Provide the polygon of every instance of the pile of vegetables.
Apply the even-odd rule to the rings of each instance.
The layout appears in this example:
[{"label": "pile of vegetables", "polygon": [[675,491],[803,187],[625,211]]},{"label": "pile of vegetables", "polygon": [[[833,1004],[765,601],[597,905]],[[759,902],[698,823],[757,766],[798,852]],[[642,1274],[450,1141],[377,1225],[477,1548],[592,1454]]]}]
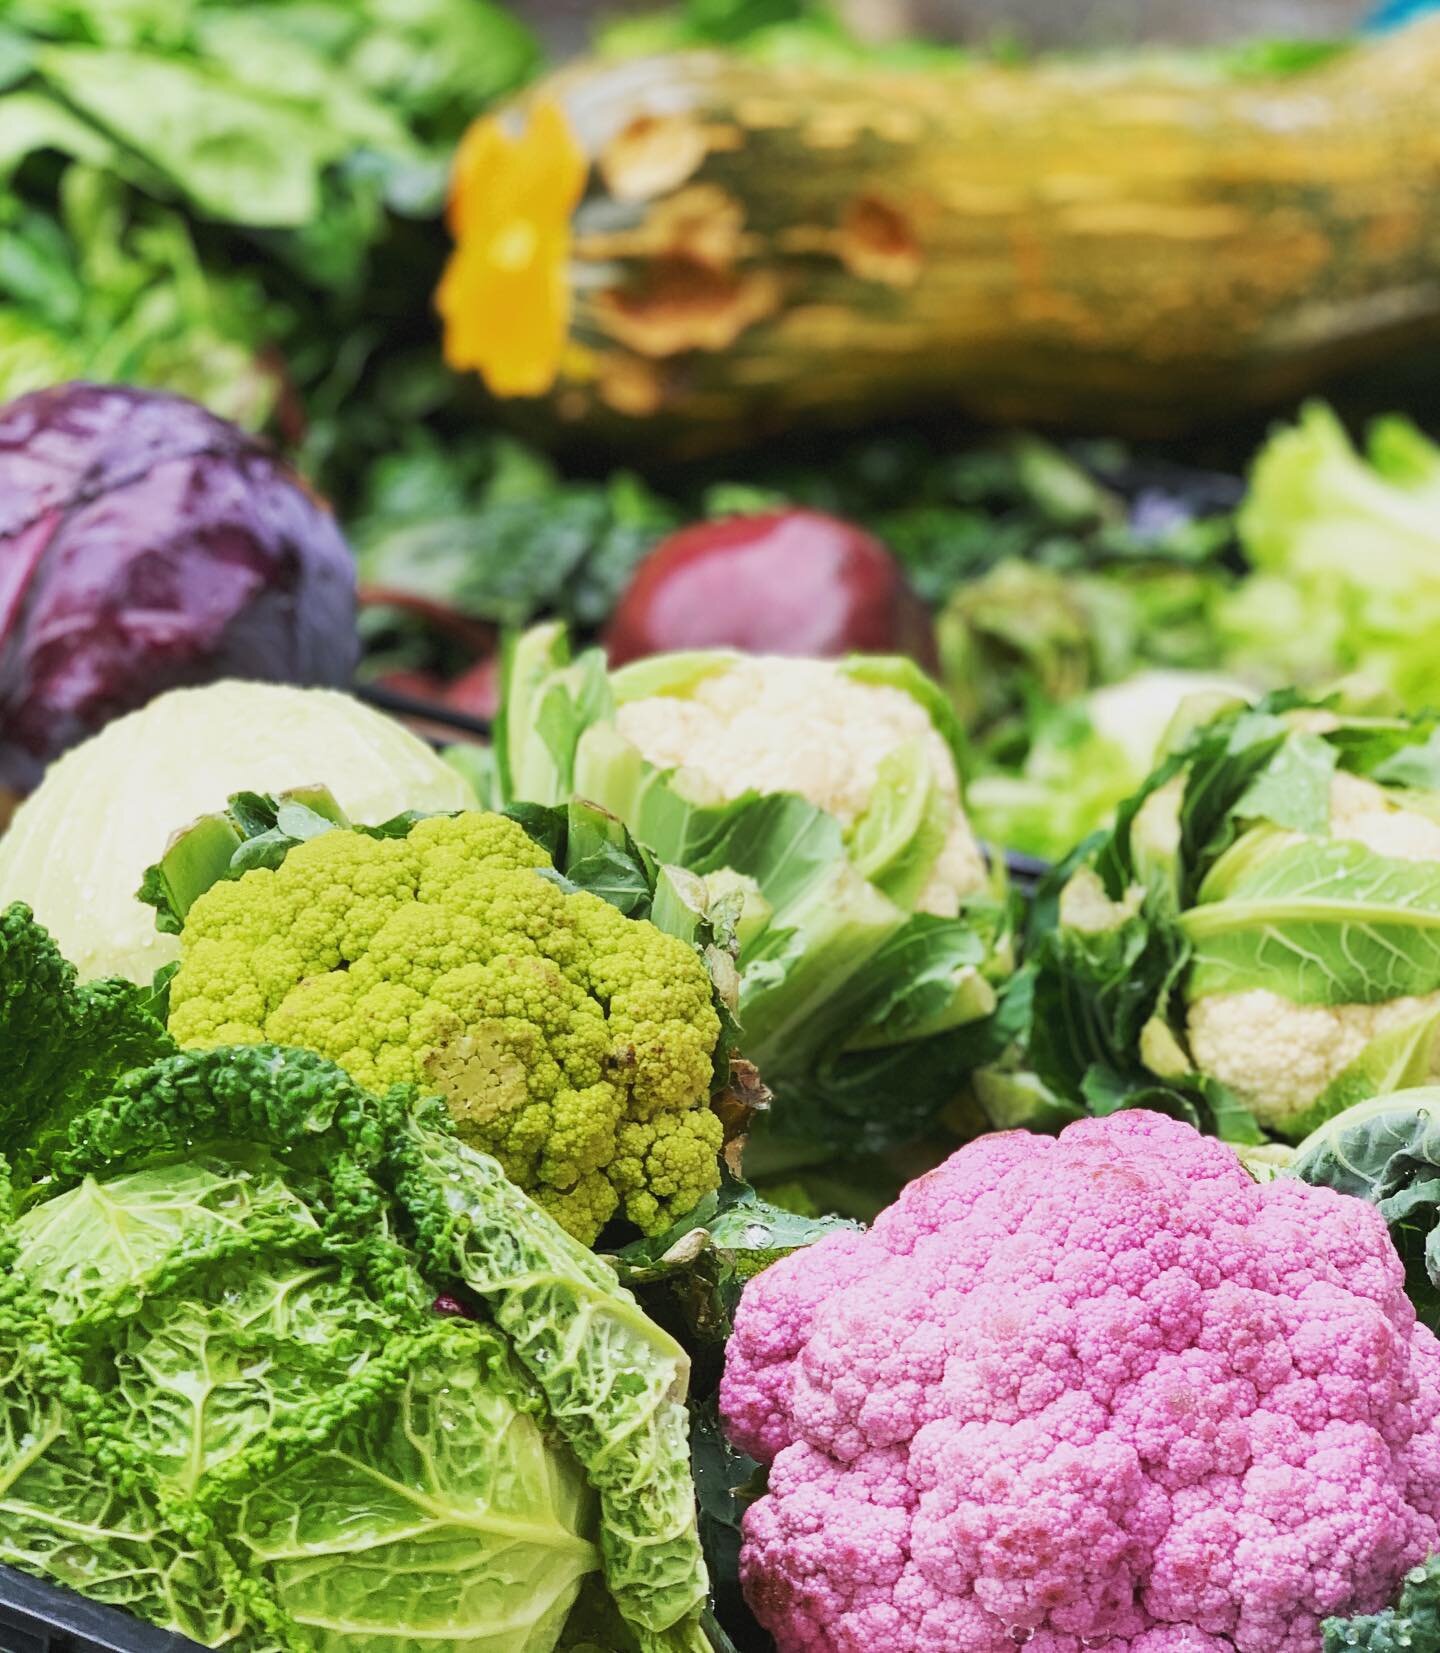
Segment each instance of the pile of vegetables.
[{"label": "pile of vegetables", "polygon": [[[1141,784],[1182,702],[1338,684],[1418,710],[1435,699],[1426,618],[1439,540],[1435,503],[1440,451],[1413,423],[1393,415],[1376,421],[1359,449],[1331,409],[1313,403],[1260,446],[1247,481],[1095,443],[1059,448],[1032,438],[990,442],[953,454],[913,431],[858,439],[833,459],[753,460],[743,484],[723,464],[694,471],[666,498],[621,473],[608,484],[562,483],[506,447],[479,488],[448,503],[418,532],[373,518],[360,527],[362,583],[393,606],[367,612],[371,668],[398,686],[443,694],[436,663],[455,671],[498,652],[500,631],[552,610],[604,643],[614,664],[700,646],[837,657],[849,652],[904,653],[940,678],[964,731],[971,814],[984,840],[1058,860]],[[478,699],[457,683],[458,703],[493,716],[499,689],[490,665]],[[395,471],[399,499],[423,489],[424,470]],[[437,649],[436,624],[453,642]]]},{"label": "pile of vegetables", "polygon": [[[893,427],[736,461],[703,452],[801,398],[811,413],[935,403],[1068,415],[1095,402],[1189,417],[1430,335],[1435,26],[1377,47],[1058,67],[859,48],[835,18],[798,0],[705,0],[608,29],[604,61],[501,120],[472,118],[536,69],[535,45],[492,0],[15,0],[0,24],[0,794],[0,1601],[13,1568],[211,1649],[260,1653],[1440,1653],[1440,532],[1440,448],[1407,419],[1380,418],[1359,443],[1326,404],[1191,451]],[[561,426],[643,436],[644,475],[543,456],[490,421],[512,397]],[[1045,112],[1024,142],[1071,157],[1074,202],[1036,201],[984,161],[1019,87]],[[1118,220],[1147,296],[1097,329],[1090,278]],[[442,700],[484,738],[446,749],[353,696],[357,671],[379,704]],[[940,216],[975,239],[957,264],[914,185],[990,203]],[[1064,256],[1023,263],[1013,313],[983,294],[1015,261],[1018,227]],[[617,125],[612,88],[643,101],[657,79],[701,102]],[[1190,280],[1243,244],[1250,286]],[[1122,182],[1104,235],[1087,216],[1100,177]],[[1191,164],[1228,129],[1227,168]]]},{"label": "pile of vegetables", "polygon": [[[1186,699],[1339,683],[1423,707],[1431,677],[1426,636],[1440,454],[1418,428],[1395,416],[1376,423],[1362,455],[1331,411],[1315,404],[1261,449],[1247,494],[1223,476],[1134,461],[1092,446],[1066,453],[1029,438],[941,457],[917,437],[870,438],[834,467],[757,466],[745,486],[700,476],[668,499],[622,473],[603,483],[568,482],[512,444],[491,443],[478,494],[424,456],[395,455],[376,471],[384,482],[356,529],[366,675],[488,719],[498,708],[500,634],[550,610],[604,643],[613,664],[703,646],[793,654],[904,653],[942,681],[962,729],[972,814],[982,839],[1053,860],[1108,817],[1145,774],[1172,717]],[[354,668],[352,564],[333,520],[270,450],[187,401],[117,388],[74,385],[21,398],[3,412],[0,620],[0,788],[23,793],[65,743],[165,687],[222,675],[343,684]]]},{"label": "pile of vegetables", "polygon": [[[55,762],[0,845],[0,1436],[8,1444],[0,1559],[210,1645],[270,1653],[403,1653],[417,1645],[507,1653],[997,1653],[1019,1644],[1059,1653],[1311,1653],[1440,1648],[1440,1273],[1435,1028],[1425,937],[1436,724],[1287,695],[1192,708],[1172,754],[1022,915],[969,828],[949,700],[903,656],[813,661],[705,650],[611,667],[551,623],[514,639],[492,763],[450,765],[382,716],[330,691],[238,683],[172,691]],[[824,1213],[845,1182],[868,1185],[871,1228]],[[1029,1128],[988,1131],[987,1105]],[[1326,1024],[1287,1038],[1286,1014]]]},{"label": "pile of vegetables", "polygon": [[0,21],[0,225],[8,253],[0,270],[0,401],[73,378],[124,382],[181,392],[249,428],[268,427],[301,453],[306,471],[346,501],[361,491],[372,461],[393,452],[421,414],[442,419],[453,398],[429,321],[429,298],[446,254],[441,217],[451,153],[467,124],[489,101],[517,87],[538,65],[539,47],[506,7],[487,0],[267,0],[240,8],[220,0],[14,0]]},{"label": "pile of vegetables", "polygon": [[25,395],[0,411],[0,789],[26,791],[52,757],[105,721],[170,687],[232,676],[346,687],[357,661],[353,559],[329,512],[267,447],[186,399],[114,386],[72,384]]}]

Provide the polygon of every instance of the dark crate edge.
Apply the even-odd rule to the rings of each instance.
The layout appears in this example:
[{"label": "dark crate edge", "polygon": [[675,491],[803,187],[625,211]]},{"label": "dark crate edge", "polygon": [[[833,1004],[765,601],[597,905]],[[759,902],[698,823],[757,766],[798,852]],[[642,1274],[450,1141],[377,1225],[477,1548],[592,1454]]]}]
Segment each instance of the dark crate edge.
[{"label": "dark crate edge", "polygon": [[202,1653],[198,1644],[176,1633],[159,1630],[121,1611],[94,1602],[73,1591],[0,1564],[0,1653]]}]

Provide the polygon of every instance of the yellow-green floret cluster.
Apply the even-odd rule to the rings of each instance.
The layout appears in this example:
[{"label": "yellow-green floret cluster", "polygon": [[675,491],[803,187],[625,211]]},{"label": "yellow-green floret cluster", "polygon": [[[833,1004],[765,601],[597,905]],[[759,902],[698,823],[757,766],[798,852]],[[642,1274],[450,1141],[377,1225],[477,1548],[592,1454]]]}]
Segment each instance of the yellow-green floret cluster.
[{"label": "yellow-green floret cluster", "polygon": [[541,874],[549,860],[516,823],[497,814],[475,812],[418,822],[403,839],[336,829],[294,848],[277,869],[258,869],[212,887],[190,910],[182,937],[182,961],[171,987],[170,1032],[185,1047],[268,1042],[311,1048],[333,1059],[369,1088],[412,1082],[444,1094],[463,1138],[499,1159],[509,1175],[587,1245],[617,1212],[648,1233],[660,1232],[717,1185],[722,1126],[708,1104],[719,1026],[706,967],[690,945],[588,893],[565,890]]}]

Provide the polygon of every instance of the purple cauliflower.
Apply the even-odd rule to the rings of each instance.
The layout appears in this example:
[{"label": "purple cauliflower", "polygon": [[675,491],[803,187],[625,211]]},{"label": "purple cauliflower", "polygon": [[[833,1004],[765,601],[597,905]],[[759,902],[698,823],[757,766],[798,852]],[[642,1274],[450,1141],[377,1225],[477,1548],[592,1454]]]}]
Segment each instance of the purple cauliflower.
[{"label": "purple cauliflower", "polygon": [[184,398],[116,386],[70,384],[24,396],[0,410],[0,787],[27,790],[46,761],[120,712],[136,707],[164,689],[226,676],[314,685],[346,684],[357,659],[354,563],[329,511],[264,444]]},{"label": "purple cauliflower", "polygon": [[1440,1514],[1440,1342],[1416,1320],[1383,1219],[1363,1201],[1284,1179],[1257,1186],[1229,1147],[1155,1113],[1133,1112],[1075,1123],[1055,1139],[1015,1132],[980,1139],[910,1186],[867,1234],[839,1233],[770,1267],[745,1290],[720,1397],[732,1440],[769,1465],[768,1490],[746,1513],[741,1577],[752,1608],[785,1653],[1183,1653],[1319,1653],[1324,1616],[1377,1609],[1435,1545]]}]

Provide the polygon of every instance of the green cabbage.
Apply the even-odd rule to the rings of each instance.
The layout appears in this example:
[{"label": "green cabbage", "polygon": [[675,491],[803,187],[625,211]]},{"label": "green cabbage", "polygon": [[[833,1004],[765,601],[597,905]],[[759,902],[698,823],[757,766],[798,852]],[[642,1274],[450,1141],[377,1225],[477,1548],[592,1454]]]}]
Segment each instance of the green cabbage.
[{"label": "green cabbage", "polygon": [[353,819],[381,821],[407,810],[432,811],[473,807],[474,795],[462,777],[402,726],[341,693],[228,681],[204,688],[176,691],[115,722],[56,762],[0,840],[0,904],[27,902],[86,980],[115,975],[144,983],[179,954],[175,938],[156,932],[153,912],[135,898],[147,867],[161,859],[171,835],[239,791],[278,793],[323,782]]},{"label": "green cabbage", "polygon": [[642,1653],[702,1653],[706,1584],[687,1449],[687,1357],[596,1259],[449,1132],[442,1108],[401,1089],[373,1097],[320,1057],[265,1046],[161,1057],[54,1131],[33,1117],[31,1177],[0,1189],[0,1454],[7,1466],[0,1558],[211,1645],[248,1653],[408,1653],[420,1644],[459,1653],[545,1653],[612,1623],[605,1645]]}]

